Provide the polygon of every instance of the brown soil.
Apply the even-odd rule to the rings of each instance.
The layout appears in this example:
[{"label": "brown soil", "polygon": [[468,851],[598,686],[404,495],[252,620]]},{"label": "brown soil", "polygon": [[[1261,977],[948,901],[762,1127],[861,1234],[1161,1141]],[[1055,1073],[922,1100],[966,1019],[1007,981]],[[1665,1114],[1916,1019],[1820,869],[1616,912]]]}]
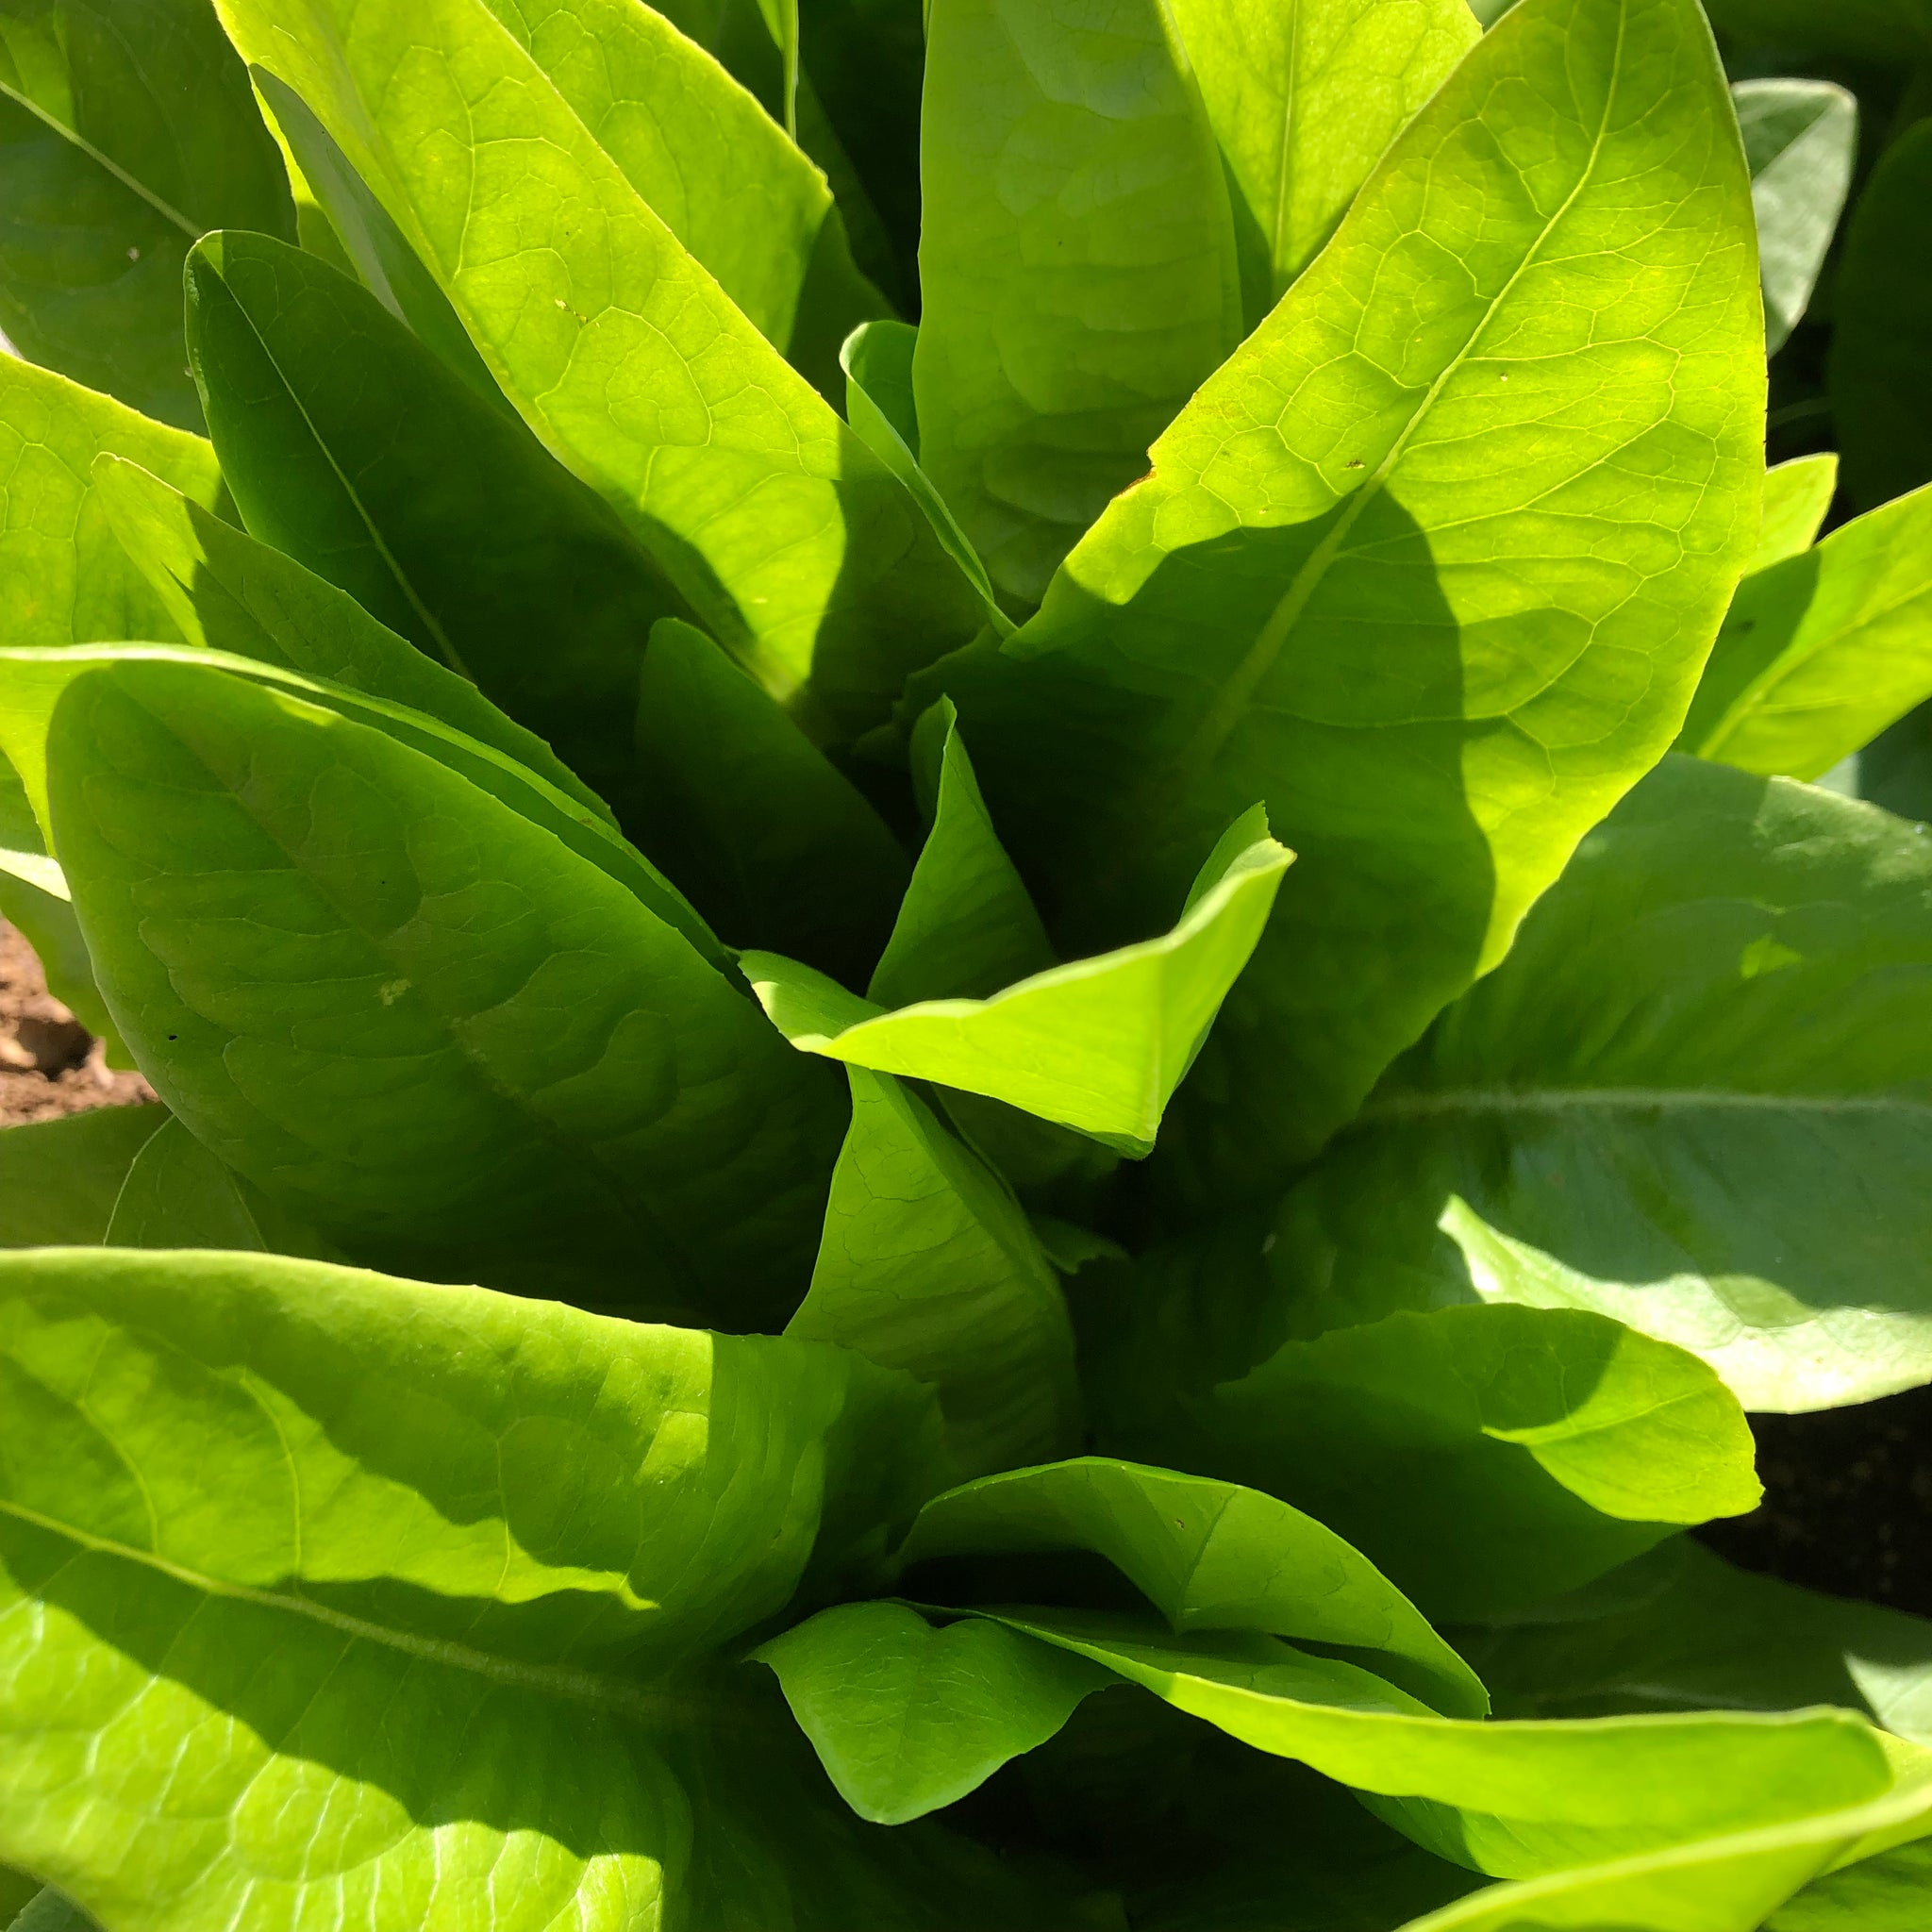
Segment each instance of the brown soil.
[{"label": "brown soil", "polygon": [[155,1095],[140,1074],[108,1070],[99,1041],[92,1039],[68,1009],[47,992],[38,959],[19,932],[0,921],[0,1126],[49,1120],[100,1107],[152,1101]]}]

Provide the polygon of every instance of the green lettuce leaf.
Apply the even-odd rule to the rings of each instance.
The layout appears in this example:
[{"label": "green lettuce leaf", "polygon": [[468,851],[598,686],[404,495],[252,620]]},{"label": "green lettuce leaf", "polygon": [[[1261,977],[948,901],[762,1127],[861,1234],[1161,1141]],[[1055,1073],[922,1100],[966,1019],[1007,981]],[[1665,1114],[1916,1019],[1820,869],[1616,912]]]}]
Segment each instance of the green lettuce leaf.
[{"label": "green lettuce leaf", "polygon": [[1923,1840],[1821,1877],[1766,1920],[1766,1932],[1919,1932],[1932,1907],[1932,1843]]},{"label": "green lettuce leaf", "polygon": [[1323,1524],[1270,1495],[1232,1484],[1093,1456],[1047,1466],[992,1475],[944,1492],[924,1505],[898,1555],[904,1564],[954,1556],[1084,1550],[1105,1557],[1159,1610],[1174,1632],[1255,1631],[1337,1647],[1450,1716],[1481,1717],[1489,1700],[1475,1674],[1374,1565]]},{"label": "green lettuce leaf", "polygon": [[1932,1377],[1932,1235],[1924,1179],[1932,1155],[1924,990],[1932,960],[1926,896],[1932,858],[1917,827],[1823,791],[1673,758],[1588,840],[1563,879],[1528,919],[1508,961],[1455,1007],[1390,1075],[1350,1132],[1282,1205],[1265,1263],[1283,1324],[1301,1335],[1376,1318],[1391,1309],[1477,1300],[1593,1308],[1705,1357],[1750,1409],[1802,1410],[1868,1400]]},{"label": "green lettuce leaf", "polygon": [[769,953],[745,952],[740,964],[774,1024],[801,1051],[990,1096],[1137,1158],[1151,1150],[1167,1101],[1189,1070],[1223,1002],[1254,949],[1292,855],[1272,839],[1258,808],[1235,823],[1205,865],[1179,923],[1165,936],[1035,974],[985,999],[925,1000],[889,1013],[805,967]]},{"label": "green lettuce leaf", "polygon": [[1497,1306],[1407,1313],[1280,1345],[1243,1374],[1197,1367],[1166,1341],[1173,1322],[1144,1315],[1122,1364],[1105,1378],[1103,1437],[1291,1499],[1348,1540],[1434,1618],[1458,1620],[1489,1616],[1579,1584],[1627,1560],[1686,1524],[1748,1512],[1760,1499],[1751,1435],[1737,1403],[1707,1366],[1690,1354],[1585,1311]]},{"label": "green lettuce leaf", "polygon": [[1037,604],[1062,558],[1115,495],[1146,472],[1148,446],[1241,340],[1241,315],[1234,235],[1221,158],[1166,8],[1156,0],[1104,0],[1076,9],[1011,0],[929,0],[921,138],[921,322],[912,364],[923,468],[950,507],[1000,593],[1017,610]]},{"label": "green lettuce leaf", "polygon": [[315,258],[258,236],[220,234],[201,242],[189,258],[190,335],[215,446],[250,533],[343,590],[370,614],[451,671],[470,678],[624,812],[635,755],[628,724],[649,625],[685,607],[597,497],[565,473],[519,427],[476,397],[369,293]]},{"label": "green lettuce leaf", "polygon": [[[560,1308],[267,1257],[105,1254],[0,1258],[8,1446],[0,1501],[1,1845],[109,1924],[186,1929],[351,1914],[528,1932],[566,1920],[589,1932],[625,1932],[654,1913],[707,1932],[735,1925],[1060,1926],[1066,1907],[943,1834],[877,1834],[852,1822],[818,1776],[775,1696],[720,1651],[852,1557],[919,1496],[924,1408],[912,1386],[836,1349],[623,1324]],[[72,1779],[75,1749],[115,1767],[110,1798]]]},{"label": "green lettuce leaf", "polygon": [[1932,261],[1918,244],[1927,195],[1932,192],[1932,123],[1920,120],[1889,147],[1862,190],[1847,229],[1834,291],[1834,323],[1827,366],[1829,397],[1845,487],[1857,507],[1870,510],[1932,479]]},{"label": "green lettuce leaf", "polygon": [[435,0],[379,17],[345,0],[217,0],[225,26],[244,55],[303,97],[442,287],[492,375],[547,447],[606,497],[708,629],[784,698],[808,681],[841,722],[856,731],[879,721],[908,672],[974,634],[979,602],[942,552],[913,501],[689,254],[558,90],[481,0]]},{"label": "green lettuce leaf", "polygon": [[101,1241],[111,1247],[241,1250],[340,1260],[319,1239],[198,1142],[178,1119],[168,1119],[142,1143],[127,1170]]},{"label": "green lettuce leaf", "polygon": [[1738,82],[1732,92],[1751,174],[1766,319],[1766,350],[1776,353],[1805,312],[1835,231],[1850,183],[1857,150],[1857,107],[1854,95],[1828,81],[1800,79],[1761,79]]},{"label": "green lettuce leaf", "polygon": [[1818,544],[1743,580],[1728,613],[1679,741],[1679,748],[1756,773],[1815,779],[1932,694],[1932,486],[1925,486],[1839,527]]},{"label": "green lettuce leaf", "polygon": [[675,619],[655,625],[642,664],[636,710],[637,772],[632,791],[637,834],[657,860],[684,884],[707,920],[734,943],[769,942],[841,978],[861,979],[880,953],[909,873],[904,852],[871,803],[804,735],[796,724],[705,634]]},{"label": "green lettuce leaf", "polygon": [[1231,192],[1247,330],[1255,329],[1331,236],[1360,185],[1395,136],[1456,67],[1482,31],[1465,0],[1305,0],[1284,7],[1266,0],[1174,0],[1173,14],[1224,158]]},{"label": "green lettuce leaf", "polygon": [[836,1168],[809,1291],[784,1332],[846,1345],[889,1367],[906,1370],[936,1390],[955,1468],[968,1475],[1065,1454],[1078,1436],[1079,1406],[1071,1324],[1058,1278],[1024,1212],[996,1175],[945,1130],[920,1098],[894,1078],[851,1067],[852,1122]]},{"label": "green lettuce leaf", "polygon": [[1707,29],[1693,0],[1524,0],[1478,45],[1376,165],[1330,246],[1159,441],[1152,478],[1117,499],[1069,558],[1038,616],[996,652],[961,653],[942,672],[1021,870],[1058,896],[1055,939],[1068,952],[1117,943],[1180,891],[1190,856],[1256,797],[1302,860],[1288,882],[1244,994],[1225,1017],[1173,1124],[1162,1172],[1191,1200],[1249,1196],[1313,1153],[1441,1006],[1503,957],[1519,921],[1584,833],[1670,742],[1757,529],[1761,467],[1761,325],[1745,174]]},{"label": "green lettuce leaf", "polygon": [[[1371,1807],[1439,1855],[1502,1877],[1524,1876],[1790,1821],[1894,1794],[1901,1787],[1876,1732],[1849,1712],[1646,1716],[1542,1723],[1473,1722],[1439,1716],[1370,1671],[1257,1634],[1174,1635],[1141,1618],[1031,1607],[974,1612],[1098,1663],[1258,1750],[1295,1758],[1384,1802]],[[1901,1802],[1924,1814],[1932,1803],[1921,1788]]]},{"label": "green lettuce leaf", "polygon": [[936,1626],[909,1605],[871,1601],[834,1607],[769,1641],[751,1655],[775,1672],[789,1705],[841,1794],[859,1816],[874,1824],[901,1824],[963,1797],[1011,1758],[1034,1748],[1058,1732],[1084,1697],[1117,1681],[1107,1669],[993,1622],[969,1620]]},{"label": "green lettuce leaf", "polygon": [[108,1002],[140,1064],[199,1141],[353,1257],[630,1307],[700,1310],[723,1326],[781,1321],[804,1288],[842,1105],[823,1071],[784,1050],[740,991],[624,884],[458,772],[380,730],[281,690],[202,663],[116,662],[87,670],[55,707],[47,751],[54,832]]},{"label": "green lettuce leaf", "polygon": [[208,229],[231,225],[293,236],[293,211],[278,155],[256,109],[243,68],[220,30],[208,0],[42,0],[9,8],[0,25],[0,195],[10,211],[6,248],[0,255],[0,327],[21,354],[186,430],[200,427],[200,409],[183,349],[180,285],[185,250]]},{"label": "green lettuce leaf", "polygon": [[221,512],[229,507],[213,449],[205,440],[150,420],[122,404],[10,357],[0,357],[0,645],[54,646],[71,642],[128,638],[174,641],[181,636],[164,605],[118,545],[92,480],[92,464],[102,453],[119,456],[148,469],[207,510]]},{"label": "green lettuce leaf", "polygon": [[127,1173],[142,1148],[171,1117],[162,1107],[100,1108],[60,1119],[0,1129],[0,1247],[92,1246],[104,1240]]},{"label": "green lettuce leaf", "polygon": [[1758,545],[1746,573],[1747,577],[1808,549],[1815,541],[1837,487],[1838,458],[1834,451],[1791,459],[1767,470]]}]

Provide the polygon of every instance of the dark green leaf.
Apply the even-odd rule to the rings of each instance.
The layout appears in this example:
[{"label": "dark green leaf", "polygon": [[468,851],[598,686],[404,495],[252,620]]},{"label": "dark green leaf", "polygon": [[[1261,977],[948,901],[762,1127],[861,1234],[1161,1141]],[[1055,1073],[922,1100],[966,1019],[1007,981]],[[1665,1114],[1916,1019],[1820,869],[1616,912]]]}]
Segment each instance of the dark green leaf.
[{"label": "dark green leaf", "polygon": [[1884,156],[1862,192],[1848,226],[1834,293],[1834,323],[1828,366],[1830,398],[1845,488],[1858,507],[1869,510],[1932,479],[1932,252],[1924,247],[1924,217],[1932,188],[1932,121],[1922,121],[1905,133]]},{"label": "dark green leaf", "polygon": [[1832,239],[1850,184],[1857,147],[1857,106],[1852,94],[1828,81],[1764,78],[1738,83],[1732,90],[1751,175],[1766,315],[1766,347],[1774,355],[1804,314]]},{"label": "dark green leaf", "polygon": [[950,506],[1002,595],[1017,609],[1036,605],[1063,556],[1118,492],[1147,471],[1147,448],[1241,337],[1233,225],[1220,156],[1165,8],[1155,1],[929,0],[922,141],[921,324],[913,364],[922,466]]},{"label": "dark green leaf", "polygon": [[1161,1612],[1175,1632],[1257,1631],[1339,1648],[1451,1716],[1481,1717],[1489,1701],[1474,1674],[1373,1564],[1324,1524],[1270,1495],[1227,1483],[1091,1457],[988,1477],[948,1491],[924,1505],[899,1556],[906,1564],[948,1556],[1086,1550],[1104,1556]]},{"label": "dark green leaf", "polygon": [[655,626],[644,658],[636,711],[637,771],[633,792],[637,835],[719,931],[733,944],[770,943],[843,979],[860,981],[879,955],[909,873],[903,850],[869,802],[809,741],[792,720],[704,633],[673,619]]},{"label": "dark green leaf", "polygon": [[1374,1319],[1391,1308],[1481,1299],[1593,1308],[1705,1357],[1750,1408],[1794,1411],[1865,1400],[1932,1378],[1932,851],[1920,828],[1824,791],[1673,758],[1587,841],[1562,880],[1531,913],[1506,964],[1464,997],[1387,1079],[1359,1122],[1282,1207],[1268,1260],[1283,1322],[1298,1334]]},{"label": "dark green leaf", "polygon": [[1746,42],[1819,51],[1857,60],[1889,65],[1932,57],[1932,10],[1924,0],[1836,0],[1836,4],[1820,5],[1817,0],[1710,0],[1709,12],[1717,25]]},{"label": "dark green leaf", "polygon": [[169,1119],[142,1143],[128,1170],[101,1241],[114,1247],[242,1250],[336,1260],[324,1243],[200,1144],[178,1120]]},{"label": "dark green leaf", "polygon": [[180,288],[183,257],[190,243],[210,228],[236,226],[293,235],[293,213],[279,157],[257,112],[242,64],[224,38],[208,0],[30,0],[8,6],[0,26],[0,195],[9,213],[0,255],[0,325],[19,352],[182,428],[200,427],[200,412],[182,341]]},{"label": "dark green leaf", "polygon": [[1059,1284],[1025,1216],[997,1177],[943,1128],[919,1098],[891,1076],[849,1069],[854,1118],[833,1176],[824,1227],[808,1294],[787,1326],[787,1334],[845,1344],[887,1366],[908,1371],[937,1390],[955,1467],[969,1475],[1065,1454],[1078,1438],[1079,1409],[1072,1332]]},{"label": "dark green leaf", "polygon": [[788,1702],[841,1795],[859,1816],[878,1824],[899,1824],[949,1804],[980,1786],[1001,1765],[1053,1737],[1085,1696],[1117,1680],[1104,1668],[996,1624],[974,1619],[937,1627],[907,1605],[873,1601],[831,1608],[760,1646],[753,1655],[776,1672]]},{"label": "dark green leaf", "polygon": [[808,1062],[787,1052],[732,984],[617,880],[454,771],[380,731],[288,693],[198,664],[119,662],[88,672],[56,708],[48,750],[54,832],[108,1002],[140,1064],[200,1141],[347,1253],[428,1274],[696,1313],[722,1326],[781,1321],[802,1290],[838,1131],[839,1095]]},{"label": "dark green leaf", "polygon": [[190,334],[217,450],[250,532],[349,592],[364,609],[449,668],[474,679],[512,716],[548,741],[585,780],[624,812],[634,757],[630,727],[640,665],[651,622],[684,607],[601,503],[450,372],[368,292],[312,257],[260,237],[230,234],[203,241],[189,260]]},{"label": "dark green leaf", "polygon": [[1069,558],[1039,615],[997,652],[960,654],[943,675],[1022,871],[1058,894],[1057,942],[1087,952],[1119,941],[1179,891],[1191,853],[1257,796],[1300,858],[1266,938],[1171,1126],[1167,1179],[1194,1200],[1249,1195],[1315,1151],[1439,1008],[1503,957],[1522,914],[1560,870],[1574,843],[1670,741],[1757,529],[1761,466],[1761,325],[1746,176],[1707,29],[1694,0],[1523,0],[1481,43],[1391,147],[1324,255],[1160,440],[1153,478],[1117,500]]},{"label": "dark green leaf", "polygon": [[102,1243],[121,1190],[136,1156],[170,1116],[162,1107],[101,1108],[62,1119],[0,1129],[0,1247],[88,1246]]}]

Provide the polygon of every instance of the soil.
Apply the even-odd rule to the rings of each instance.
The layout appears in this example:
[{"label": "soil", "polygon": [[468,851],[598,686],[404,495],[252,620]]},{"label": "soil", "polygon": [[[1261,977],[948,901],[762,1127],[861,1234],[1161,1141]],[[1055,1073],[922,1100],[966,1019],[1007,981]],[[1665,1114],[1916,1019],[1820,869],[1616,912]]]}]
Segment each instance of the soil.
[{"label": "soil", "polygon": [[155,1094],[139,1073],[111,1071],[105,1064],[100,1042],[90,1036],[68,1009],[47,992],[38,959],[16,929],[0,921],[0,1127],[53,1119],[96,1108],[154,1100]]},{"label": "soil", "polygon": [[1752,1417],[1766,1500],[1753,1515],[1705,1526],[1699,1538],[1740,1566],[1820,1591],[1932,1616],[1932,1387],[1849,1408],[1805,1415],[1763,1415]]}]

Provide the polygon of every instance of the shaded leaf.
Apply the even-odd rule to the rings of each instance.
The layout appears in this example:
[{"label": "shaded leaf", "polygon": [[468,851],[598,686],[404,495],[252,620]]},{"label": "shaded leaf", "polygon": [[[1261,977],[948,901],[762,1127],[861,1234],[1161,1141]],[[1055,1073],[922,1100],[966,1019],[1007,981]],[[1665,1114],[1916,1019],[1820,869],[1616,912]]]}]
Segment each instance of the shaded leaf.
[{"label": "shaded leaf", "polygon": [[1727,615],[1678,744],[1682,749],[1753,772],[1815,779],[1932,694],[1932,486],[1927,486],[1839,527],[1817,545],[1744,579]]},{"label": "shaded leaf", "polygon": [[1924,208],[1932,192],[1932,122],[1921,121],[1890,146],[1862,190],[1849,224],[1834,291],[1834,324],[1828,359],[1828,391],[1846,491],[1859,508],[1870,510],[1932,479],[1932,259],[1923,246]]},{"label": "shaded leaf", "polygon": [[[443,289],[494,378],[549,449],[607,497],[707,627],[782,698],[806,683],[854,732],[879,721],[908,670],[973,634],[978,604],[903,489],[752,325],[638,192],[615,158],[481,0],[443,0],[378,18],[343,0],[218,0],[236,44],[304,98]],[[390,87],[401,64],[413,78]]]},{"label": "shaded leaf", "polygon": [[1766,347],[1774,355],[1804,314],[1837,225],[1850,184],[1857,145],[1857,104],[1850,92],[1827,81],[1803,79],[1758,79],[1736,83],[1732,91],[1751,175],[1766,317]]},{"label": "shaded leaf", "polygon": [[1167,1100],[1187,1073],[1224,999],[1252,953],[1291,855],[1271,838],[1258,809],[1238,821],[1208,858],[1179,923],[1163,937],[1036,974],[986,999],[928,1000],[888,1013],[806,968],[769,953],[746,952],[740,962],[774,1024],[801,1051],[986,1095],[1091,1136],[1135,1158],[1151,1150]]},{"label": "shaded leaf", "polygon": [[48,748],[54,832],[108,1002],[140,1064],[199,1141],[352,1256],[610,1303],[700,1311],[721,1325],[781,1320],[802,1289],[838,1130],[839,1095],[773,1038],[749,1001],[624,885],[458,773],[378,730],[285,692],[199,664],[125,661],[89,671],[56,708]]},{"label": "shaded leaf", "polygon": [[872,1601],[830,1608],[763,1644],[752,1655],[776,1673],[788,1702],[841,1794],[859,1816],[878,1824],[899,1824],[954,1802],[984,1782],[997,1768],[1057,1733],[1082,1698],[1116,1680],[1106,1669],[1000,1624],[973,1619],[936,1627],[909,1606]]},{"label": "shaded leaf", "polygon": [[1117,492],[1145,473],[1148,446],[1241,337],[1233,228],[1220,157],[1165,9],[1154,0],[1106,0],[1081,7],[1056,0],[930,0],[921,132],[921,322],[913,361],[922,466],[951,508],[1000,592],[1017,610],[1036,605],[1064,555]]},{"label": "shaded leaf", "polygon": [[206,441],[149,420],[117,402],[9,357],[0,357],[0,644],[36,646],[129,638],[171,641],[181,635],[168,611],[118,545],[92,483],[92,464],[105,452],[140,463],[208,510],[224,510],[228,503],[213,450]]},{"label": "shaded leaf", "polygon": [[102,1243],[125,1175],[141,1149],[170,1117],[162,1107],[99,1108],[65,1118],[0,1129],[0,1247],[90,1246]]},{"label": "shaded leaf", "polygon": [[190,337],[222,466],[251,533],[345,591],[369,613],[449,669],[473,679],[508,712],[558,748],[566,762],[624,814],[634,756],[629,723],[649,624],[684,607],[600,502],[450,372],[368,292],[314,258],[261,237],[225,234],[199,243],[189,263]]},{"label": "shaded leaf", "polygon": [[1116,501],[1069,558],[1038,616],[997,652],[962,653],[943,670],[994,810],[1024,874],[1057,895],[1056,942],[1069,952],[1114,944],[1179,890],[1191,854],[1257,796],[1300,860],[1259,952],[1173,1124],[1162,1175],[1191,1202],[1248,1196],[1314,1152],[1440,1007],[1504,956],[1518,922],[1591,825],[1673,737],[1757,526],[1761,458],[1761,326],[1745,175],[1706,24],[1692,0],[1524,0],[1484,39],[1378,163],[1327,250],[1160,439],[1152,479]]},{"label": "shaded leaf", "polygon": [[241,1250],[339,1260],[308,1229],[276,1208],[266,1196],[203,1147],[177,1119],[170,1119],[143,1141],[129,1167],[101,1241],[111,1247]]},{"label": "shaded leaf", "polygon": [[1923,1839],[1874,1858],[1820,1877],[1766,1921],[1766,1932],[1919,1932],[1932,1907],[1932,1843]]},{"label": "shaded leaf", "polygon": [[705,634],[674,619],[654,626],[641,669],[636,713],[637,773],[633,791],[638,835],[653,855],[683,885],[708,921],[733,943],[770,942],[841,978],[860,979],[879,955],[909,872],[905,853],[870,803],[811,743],[790,717]]},{"label": "shaded leaf", "polygon": [[936,1389],[956,1469],[967,1475],[1064,1454],[1078,1435],[1079,1407],[1072,1330],[1058,1281],[1023,1211],[992,1173],[947,1133],[920,1099],[892,1077],[850,1068],[853,1120],[833,1175],[824,1234],[806,1299],[787,1324],[786,1333],[846,1345],[887,1366],[907,1371]]},{"label": "shaded leaf", "polygon": [[1256,328],[1332,234],[1365,177],[1401,129],[1455,68],[1482,31],[1465,0],[1298,0],[1285,7],[1259,0],[1177,0],[1173,12],[1227,170],[1241,265],[1246,329]]},{"label": "shaded leaf", "polygon": [[1840,0],[1840,4],[1822,8],[1812,0],[1711,0],[1709,13],[1718,26],[1749,43],[1813,49],[1856,59],[1887,63],[1923,58],[1932,54],[1932,12],[1923,0]]},{"label": "shaded leaf", "polygon": [[1489,1701],[1476,1675],[1372,1563],[1323,1524],[1270,1495],[1224,1482],[1094,1457],[992,1475],[936,1496],[924,1507],[899,1555],[904,1563],[958,1555],[1089,1550],[1107,1557],[1162,1614],[1175,1632],[1257,1631],[1339,1647],[1438,1708],[1464,1718],[1484,1716]]},{"label": "shaded leaf", "polygon": [[183,258],[189,244],[207,230],[229,225],[293,235],[293,212],[278,155],[257,112],[242,66],[222,34],[208,0],[42,0],[10,8],[0,26],[0,194],[10,213],[0,262],[0,326],[20,353],[181,428],[199,428],[200,411],[184,351],[180,290]]},{"label": "shaded leaf", "polygon": [[1824,791],[1673,758],[1586,841],[1563,879],[1532,912],[1505,965],[1470,992],[1392,1072],[1357,1126],[1282,1206],[1267,1264],[1284,1322],[1304,1335],[1410,1307],[1477,1299],[1593,1308],[1705,1357],[1751,1409],[1801,1410],[1867,1400],[1932,1377],[1932,1299],[1924,1177],[1932,1159],[1925,1016],[1932,1008],[1932,858],[1918,828]]},{"label": "shaded leaf", "polygon": [[[846,1818],[754,1676],[703,1659],[784,1606],[815,1570],[837,1565],[917,1496],[921,1407],[910,1386],[839,1350],[622,1324],[559,1308],[271,1257],[111,1254],[1,1260],[9,1446],[0,1514],[1,1677],[0,1840],[112,1924],[264,1924],[348,1911],[529,1932],[567,1917],[589,1932],[622,1932],[658,1910],[701,1929],[779,1921],[807,1932],[874,1923],[948,1932],[989,1924],[1064,1924],[1060,1901],[942,1834],[871,1834]],[[95,1803],[59,1771],[78,1740],[120,1768],[114,1805]],[[169,1800],[188,1778],[223,1822]]]}]

